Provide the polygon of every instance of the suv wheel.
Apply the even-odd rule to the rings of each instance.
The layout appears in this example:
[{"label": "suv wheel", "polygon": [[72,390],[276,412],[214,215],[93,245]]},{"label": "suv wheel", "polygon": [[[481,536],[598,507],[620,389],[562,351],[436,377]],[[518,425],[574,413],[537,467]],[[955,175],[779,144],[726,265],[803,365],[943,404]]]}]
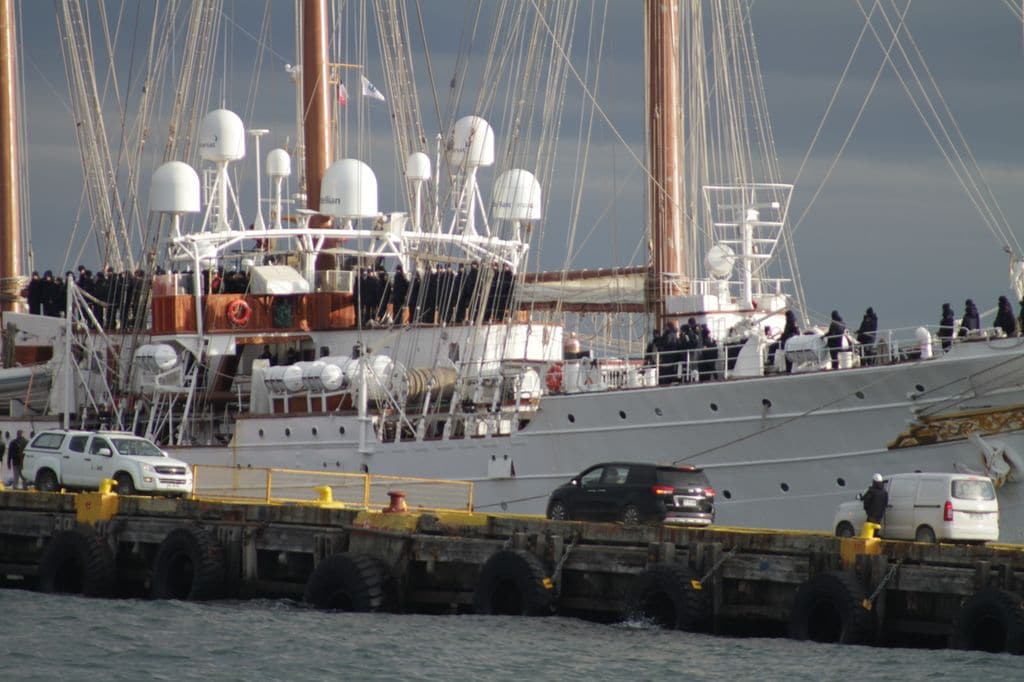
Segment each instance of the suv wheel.
[{"label": "suv wheel", "polygon": [[59,482],[55,473],[49,469],[42,469],[36,473],[35,482],[35,487],[38,491],[45,492],[56,492],[59,487]]},{"label": "suv wheel", "polygon": [[568,520],[569,516],[567,508],[564,502],[560,501],[555,501],[550,504],[547,515],[550,520]]},{"label": "suv wheel", "polygon": [[624,525],[638,525],[642,522],[642,518],[640,510],[637,506],[631,504],[625,506],[621,515],[622,521]]},{"label": "suv wheel", "polygon": [[117,493],[120,495],[133,495],[136,491],[131,475],[124,472],[120,472],[114,476],[114,479],[117,484]]},{"label": "suv wheel", "polygon": [[838,537],[848,538],[852,538],[855,533],[854,527],[849,522],[843,521],[837,526],[836,533]]}]

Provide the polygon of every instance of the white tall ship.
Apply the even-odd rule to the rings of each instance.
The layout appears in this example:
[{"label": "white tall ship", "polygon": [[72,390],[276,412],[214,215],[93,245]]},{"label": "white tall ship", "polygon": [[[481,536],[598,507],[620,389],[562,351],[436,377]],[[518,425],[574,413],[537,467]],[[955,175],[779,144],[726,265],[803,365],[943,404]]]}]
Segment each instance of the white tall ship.
[{"label": "white tall ship", "polygon": [[[791,266],[788,212],[793,187],[779,179],[766,129],[747,120],[767,110],[757,68],[726,69],[698,59],[677,63],[683,32],[696,43],[701,26],[734,48],[722,51],[756,66],[746,1],[712,3],[714,12],[668,0],[646,1],[648,184],[650,264],[593,271],[529,272],[531,245],[551,201],[553,138],[519,141],[538,92],[552,93],[577,73],[564,67],[556,3],[527,17],[545,59],[519,63],[500,127],[480,112],[458,116],[436,138],[423,134],[412,95],[402,98],[412,59],[396,49],[387,88],[396,120],[406,206],[386,207],[371,164],[334,154],[327,130],[337,115],[338,66],[328,56],[326,0],[302,2],[301,66],[289,69],[300,88],[303,144],[260,151],[267,130],[250,128],[227,107],[186,118],[201,100],[181,93],[175,138],[148,186],[150,257],[133,257],[116,212],[108,211],[107,258],[121,269],[146,268],[134,297],[94,297],[69,282],[61,316],[30,314],[22,301],[5,300],[3,389],[7,414],[0,429],[114,425],[152,437],[192,463],[471,479],[478,509],[544,513],[548,492],[591,463],[610,460],[675,462],[702,466],[716,488],[719,523],[825,530],[836,505],[862,489],[875,471],[977,471],[998,480],[1003,540],[1024,541],[1024,338],[985,328],[956,336],[945,350],[934,326],[878,331],[870,344],[845,335],[833,368],[823,328],[810,325]],[[714,343],[698,350],[660,353],[645,348],[651,329],[691,320],[706,326]],[[216,32],[207,13],[218,3],[197,3],[188,28],[194,59]],[[237,197],[237,168],[256,159],[256,219]],[[794,310],[805,333],[779,344],[786,310]],[[390,282],[382,299],[372,298],[363,271]],[[191,63],[180,74],[181,89],[204,65]],[[294,175],[302,175],[298,200],[285,190]],[[239,292],[226,283],[233,270],[244,284]],[[378,3],[382,11],[404,16],[397,4]],[[15,121],[12,93],[2,117]],[[3,186],[16,196],[16,180],[4,175]],[[73,39],[76,24],[72,15],[63,26]],[[19,276],[16,262],[3,275]]]}]

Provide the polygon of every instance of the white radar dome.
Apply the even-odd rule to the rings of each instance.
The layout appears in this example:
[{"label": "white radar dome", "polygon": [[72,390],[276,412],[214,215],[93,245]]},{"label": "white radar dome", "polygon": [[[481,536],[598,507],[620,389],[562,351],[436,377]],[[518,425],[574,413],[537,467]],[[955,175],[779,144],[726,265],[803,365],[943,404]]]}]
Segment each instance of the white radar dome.
[{"label": "white radar dome", "polygon": [[415,152],[409,155],[406,164],[406,175],[409,180],[416,181],[430,181],[432,172],[430,158],[424,152]]},{"label": "white radar dome", "polygon": [[729,246],[722,244],[715,244],[708,251],[705,257],[705,267],[708,273],[713,277],[717,279],[722,279],[726,278],[731,274],[735,261],[735,255],[733,250]]},{"label": "white radar dome", "polygon": [[539,220],[541,216],[541,189],[539,183],[531,172],[520,169],[511,169],[501,174],[496,181],[494,189],[494,217],[498,219],[513,220]]},{"label": "white radar dome", "polygon": [[172,161],[162,164],[153,174],[150,189],[150,211],[155,212],[175,213],[198,212],[200,208],[200,183],[198,175],[192,167],[185,163],[178,161]]},{"label": "white radar dome", "polygon": [[284,149],[276,148],[268,153],[266,160],[266,171],[268,176],[273,177],[287,177],[291,175],[291,157]]},{"label": "white radar dome", "polygon": [[323,214],[341,218],[373,217],[377,215],[377,179],[368,165],[355,159],[343,159],[332,164],[324,174],[321,184],[319,211]]},{"label": "white radar dome", "polygon": [[235,113],[225,109],[218,109],[207,114],[203,119],[200,125],[199,136],[199,149],[201,157],[206,160],[217,162],[235,161],[245,157],[245,133],[242,121]]},{"label": "white radar dome", "polygon": [[470,167],[491,166],[494,162],[494,133],[489,124],[482,118],[475,116],[466,116],[455,122],[448,144],[447,157],[449,165]]}]

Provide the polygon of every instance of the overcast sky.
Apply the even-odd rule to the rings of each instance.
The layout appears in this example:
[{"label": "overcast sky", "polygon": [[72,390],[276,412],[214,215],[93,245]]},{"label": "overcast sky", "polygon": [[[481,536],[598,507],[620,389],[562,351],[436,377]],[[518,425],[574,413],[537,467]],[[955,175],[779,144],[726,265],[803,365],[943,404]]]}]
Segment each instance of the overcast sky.
[{"label": "overcast sky", "polygon": [[[965,297],[974,297],[983,311],[993,307],[998,294],[1010,294],[1007,257],[963,191],[891,71],[886,69],[836,170],[796,233],[797,253],[811,312],[823,318],[835,308],[855,327],[866,305],[875,307],[882,327],[937,323],[941,303],[948,301],[961,311]],[[906,21],[967,140],[1000,207],[1020,240],[1024,198],[1021,124],[1024,113],[1024,70],[1020,21],[1002,0],[915,0]],[[864,21],[855,0],[760,0],[753,3],[753,17],[783,181],[793,181]],[[78,247],[84,240],[70,231],[78,216],[82,181],[52,3],[23,1],[19,6],[27,39],[23,54],[27,86],[28,154],[33,248],[36,269],[62,268],[69,241]],[[579,227],[581,235],[597,222],[603,235],[580,241],[576,267],[600,267],[629,261],[643,229],[642,174],[609,127],[598,126],[588,181],[600,194],[584,208]],[[607,115],[635,153],[642,153],[642,20],[639,0],[611,1],[600,98]],[[882,59],[882,51],[869,35],[855,61],[824,132],[795,189],[791,218],[799,218],[848,130]],[[275,129],[262,150],[281,143],[289,128],[292,96],[283,66],[294,59],[290,1],[272,3],[273,24],[261,78],[261,105],[249,125]],[[468,0],[432,0],[422,3],[437,81],[447,87],[464,23]],[[217,62],[248,87],[255,48],[247,33],[257,34],[265,5],[257,0],[226,2],[227,24],[243,28],[229,39],[228,58]],[[561,265],[567,209],[558,199],[566,190],[564,173],[556,173],[550,195],[541,266],[550,270]],[[379,174],[382,211],[399,201],[391,158],[377,142],[363,151]],[[367,107],[376,139],[386,129],[388,110],[381,104]],[[367,72],[379,85],[383,78],[375,48],[367,56]],[[245,88],[225,93],[228,108],[243,111]],[[69,259],[95,265],[96,255],[88,250]],[[135,14],[128,9],[123,23],[125,36]],[[436,119],[428,117],[426,129],[436,128]],[[577,87],[565,96],[581,98]]]}]

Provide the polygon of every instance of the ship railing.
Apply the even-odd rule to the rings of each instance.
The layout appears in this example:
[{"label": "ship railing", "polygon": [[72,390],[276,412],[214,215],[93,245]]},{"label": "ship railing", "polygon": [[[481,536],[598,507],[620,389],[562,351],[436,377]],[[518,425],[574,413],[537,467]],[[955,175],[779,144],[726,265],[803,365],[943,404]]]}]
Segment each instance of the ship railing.
[{"label": "ship railing", "polygon": [[194,497],[199,499],[246,503],[281,504],[303,504],[322,507],[379,510],[387,509],[391,504],[393,492],[401,491],[410,510],[423,509],[473,511],[473,483],[465,481],[397,476],[315,471],[279,468],[245,468],[210,465],[193,465]]},{"label": "ship railing", "polygon": [[[844,369],[869,366],[890,365],[938,357],[945,353],[938,325],[895,328],[877,331],[871,343],[858,343],[854,330],[848,330],[838,358],[839,368]],[[652,352],[645,357],[642,370],[657,372],[658,383],[693,383],[731,376],[731,366],[746,340],[735,343],[727,343],[707,349],[703,348]],[[948,346],[1006,337],[1002,330],[990,328],[960,332],[958,326],[948,341]],[[766,356],[764,369],[766,374],[786,372],[785,355],[780,349],[775,355],[776,364],[770,367]],[[819,369],[829,369],[832,363],[826,358]],[[814,331],[823,335],[825,330],[820,328]],[[766,355],[771,339],[766,339]]]}]

